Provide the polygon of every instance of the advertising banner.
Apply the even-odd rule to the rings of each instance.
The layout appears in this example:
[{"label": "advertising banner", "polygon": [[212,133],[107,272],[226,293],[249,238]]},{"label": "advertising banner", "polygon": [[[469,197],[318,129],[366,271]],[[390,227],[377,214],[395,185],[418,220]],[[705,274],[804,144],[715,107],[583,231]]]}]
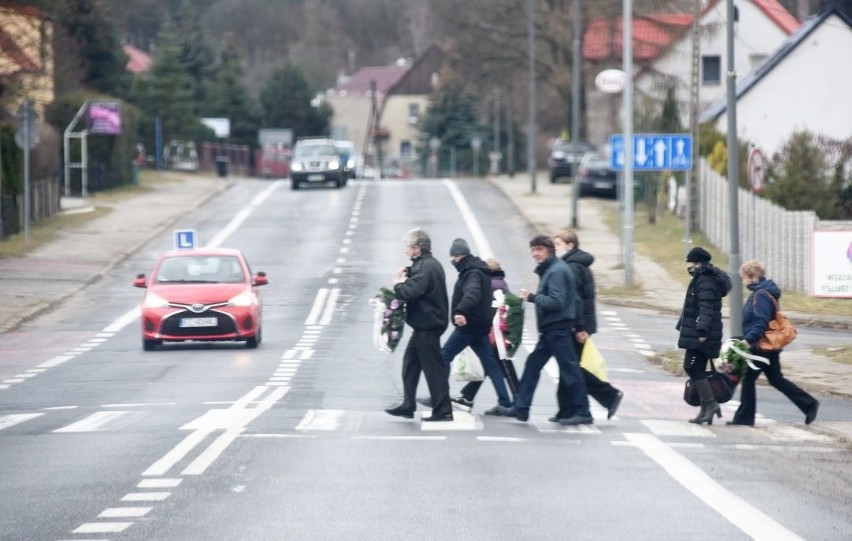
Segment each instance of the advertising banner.
[{"label": "advertising banner", "polygon": [[852,298],[852,230],[818,230],[813,233],[813,251],[812,287],[814,296],[823,297]]},{"label": "advertising banner", "polygon": [[95,134],[116,135],[121,133],[121,121],[120,102],[115,100],[91,101],[88,112],[89,122],[89,126],[88,130],[90,134]]}]

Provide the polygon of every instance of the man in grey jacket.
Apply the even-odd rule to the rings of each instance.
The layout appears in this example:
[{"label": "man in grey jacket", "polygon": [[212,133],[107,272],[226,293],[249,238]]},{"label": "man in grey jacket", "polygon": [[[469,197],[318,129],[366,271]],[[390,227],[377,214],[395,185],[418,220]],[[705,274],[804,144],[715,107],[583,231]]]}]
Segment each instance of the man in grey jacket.
[{"label": "man in grey jacket", "polygon": [[577,316],[577,297],[573,273],[565,262],[555,256],[555,245],[549,237],[541,235],[530,240],[530,248],[533,259],[538,264],[535,271],[540,277],[539,285],[535,294],[523,288],[519,290],[519,297],[535,305],[539,339],[533,351],[527,358],[513,407],[506,409],[505,414],[523,421],[528,419],[530,406],[542,369],[551,356],[556,357],[567,398],[571,405],[572,415],[560,423],[564,425],[593,424],[593,418],[590,413],[586,387],[575,352],[573,330]]}]

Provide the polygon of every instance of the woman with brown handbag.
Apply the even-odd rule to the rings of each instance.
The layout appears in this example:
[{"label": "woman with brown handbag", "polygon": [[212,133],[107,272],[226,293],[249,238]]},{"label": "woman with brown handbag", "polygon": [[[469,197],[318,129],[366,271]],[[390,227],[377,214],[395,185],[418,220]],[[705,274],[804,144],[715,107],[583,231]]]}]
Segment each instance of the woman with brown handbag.
[{"label": "woman with brown handbag", "polygon": [[765,277],[765,268],[761,262],[753,260],[742,264],[739,271],[743,283],[751,292],[742,309],[743,338],[753,353],[767,359],[769,364],[757,363],[758,370],[750,368],[743,379],[741,388],[740,405],[732,421],[728,425],[754,425],[756,410],[756,394],[755,383],[761,372],[765,373],[769,383],[780,391],[806,415],[804,423],[809,424],[816,418],[820,403],[809,394],[785,378],[782,373],[780,363],[780,351],[764,351],[758,348],[757,344],[774,318],[778,306],[777,301],[781,295],[780,287],[772,280]]}]

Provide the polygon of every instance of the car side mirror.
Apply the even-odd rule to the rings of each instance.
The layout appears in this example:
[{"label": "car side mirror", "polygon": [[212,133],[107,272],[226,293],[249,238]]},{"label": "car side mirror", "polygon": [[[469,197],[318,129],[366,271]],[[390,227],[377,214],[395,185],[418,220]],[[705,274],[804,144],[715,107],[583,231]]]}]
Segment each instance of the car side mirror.
[{"label": "car side mirror", "polygon": [[145,274],[140,273],[136,277],[133,282],[133,286],[135,287],[142,288],[146,288],[147,286],[145,278]]},{"label": "car side mirror", "polygon": [[267,276],[265,272],[257,272],[256,276],[255,276],[253,285],[258,286],[267,285],[269,282]]}]

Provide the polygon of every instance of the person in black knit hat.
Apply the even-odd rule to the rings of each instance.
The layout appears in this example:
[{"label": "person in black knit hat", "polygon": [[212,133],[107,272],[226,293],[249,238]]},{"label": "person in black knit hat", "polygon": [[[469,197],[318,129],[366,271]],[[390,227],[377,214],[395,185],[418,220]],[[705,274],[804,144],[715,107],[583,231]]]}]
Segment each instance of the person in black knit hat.
[{"label": "person in black knit hat", "polygon": [[710,263],[712,258],[711,253],[700,247],[693,247],[686,256],[687,272],[693,277],[688,286],[682,312],[676,327],[679,332],[678,347],[685,350],[684,363],[683,368],[693,382],[701,399],[700,412],[690,422],[700,424],[705,423],[712,424],[714,414],[721,418],[721,409],[714,397],[706,377],[707,362],[719,355],[722,343],[723,329],[721,313],[723,299],[731,289],[731,280],[727,273],[715,267]]}]

